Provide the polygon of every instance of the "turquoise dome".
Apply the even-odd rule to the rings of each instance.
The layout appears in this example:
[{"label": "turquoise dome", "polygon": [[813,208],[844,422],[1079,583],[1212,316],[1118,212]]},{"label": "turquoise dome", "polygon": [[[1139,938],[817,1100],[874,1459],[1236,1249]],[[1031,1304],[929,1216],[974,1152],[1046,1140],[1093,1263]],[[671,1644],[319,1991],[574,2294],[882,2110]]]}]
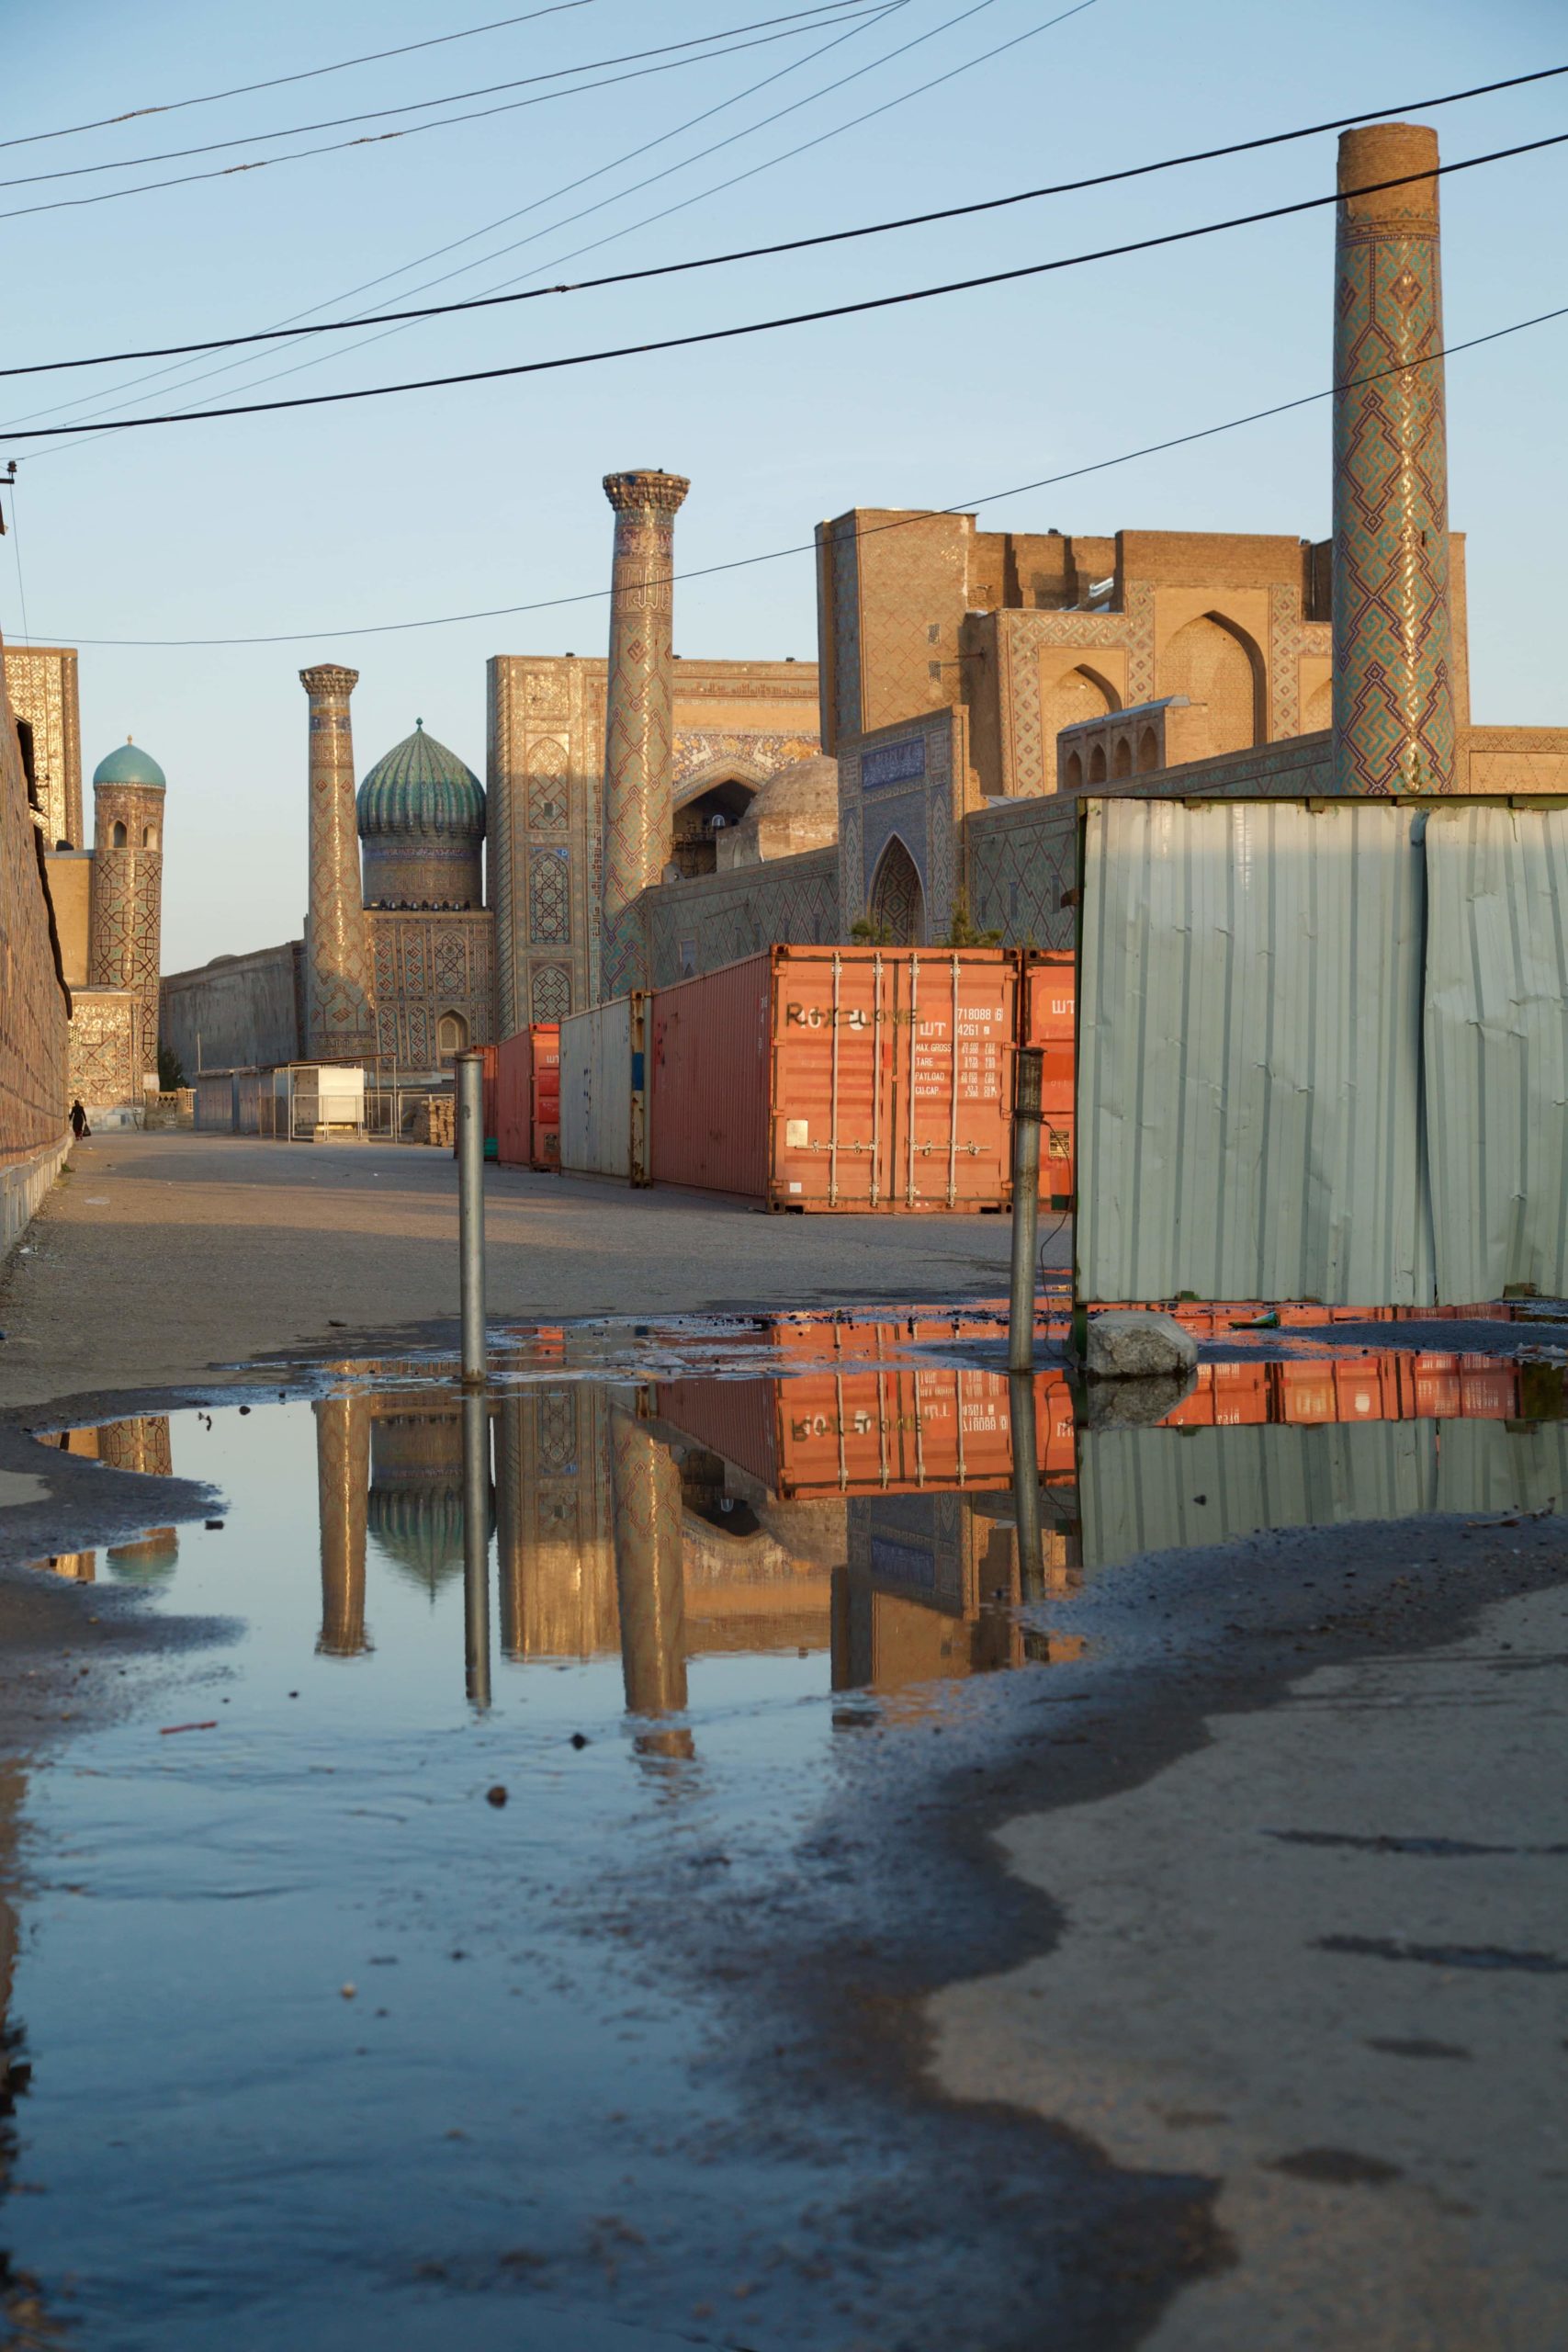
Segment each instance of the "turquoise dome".
[{"label": "turquoise dome", "polygon": [[107,755],[95,769],[93,785],[117,785],[165,789],[166,778],[159,763],[128,738],[127,742]]},{"label": "turquoise dome", "polygon": [[421,719],[413,731],[376,763],[360,785],[357,798],[357,831],[363,839],[389,835],[478,841],[485,831],[485,792],[478,778],[457,755],[423,730]]}]

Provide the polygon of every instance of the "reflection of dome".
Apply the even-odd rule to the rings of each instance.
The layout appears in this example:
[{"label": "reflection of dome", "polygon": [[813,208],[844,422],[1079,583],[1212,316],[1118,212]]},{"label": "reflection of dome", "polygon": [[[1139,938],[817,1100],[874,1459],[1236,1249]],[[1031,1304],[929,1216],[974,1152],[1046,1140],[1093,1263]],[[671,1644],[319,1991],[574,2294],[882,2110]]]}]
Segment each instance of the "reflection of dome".
[{"label": "reflection of dome", "polygon": [[94,773],[93,785],[117,785],[165,789],[166,778],[159,763],[128,738],[126,744],[118,748],[100,762]]},{"label": "reflection of dome", "polygon": [[178,1563],[178,1542],[175,1529],[156,1529],[140,1542],[109,1547],[107,1556],[110,1570],[117,1580],[133,1583],[149,1583],[162,1580],[174,1571]]},{"label": "reflection of dome", "polygon": [[420,719],[414,731],[379,760],[362,782],[357,796],[357,830],[366,840],[385,836],[476,842],[485,831],[485,793],[478,778],[450,750],[424,732]]},{"label": "reflection of dome", "polygon": [[[434,1596],[440,1586],[464,1572],[464,1504],[460,1487],[430,1484],[369,1488],[367,1528],[389,1564]],[[493,1498],[487,1514],[487,1542],[494,1528]]]}]

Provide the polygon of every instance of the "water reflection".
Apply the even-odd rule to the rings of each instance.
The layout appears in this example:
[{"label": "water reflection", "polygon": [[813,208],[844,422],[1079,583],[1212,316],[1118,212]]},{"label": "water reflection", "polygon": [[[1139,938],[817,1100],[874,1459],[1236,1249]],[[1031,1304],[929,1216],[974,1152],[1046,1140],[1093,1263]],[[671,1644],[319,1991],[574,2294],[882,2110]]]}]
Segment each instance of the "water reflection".
[{"label": "water reflection", "polygon": [[[141,1417],[73,1430],[41,1441],[73,1455],[122,1470],[168,1476],[171,1469],[170,1419],[167,1415]],[[178,1562],[178,1539],[175,1528],[154,1528],[136,1541],[107,1547],[105,1559],[110,1575],[118,1581],[156,1584],[169,1577]],[[39,1565],[62,1577],[84,1582],[96,1582],[99,1567],[96,1550],[53,1555]]]}]

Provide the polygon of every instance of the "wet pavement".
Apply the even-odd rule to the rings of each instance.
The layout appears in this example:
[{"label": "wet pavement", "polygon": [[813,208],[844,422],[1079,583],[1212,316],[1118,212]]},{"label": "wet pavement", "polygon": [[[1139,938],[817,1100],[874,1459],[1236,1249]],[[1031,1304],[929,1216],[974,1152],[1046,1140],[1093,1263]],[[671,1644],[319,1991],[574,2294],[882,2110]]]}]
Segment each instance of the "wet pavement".
[{"label": "wet pavement", "polygon": [[[151,1478],[168,1522],[48,1557],[97,1630],[75,1693],[51,1681],[3,1796],[0,1978],[8,1998],[5,2312],[17,2345],[433,2345],[879,2347],[1366,2343],[1546,2346],[1568,2311],[1549,2222],[1564,2158],[1540,2088],[1562,2052],[1561,1722],[1568,1447],[1559,1325],[1512,1313],[1489,1354],[1422,1327],[1209,1333],[1196,1382],[1151,1427],[1091,1428],[1059,1366],[1021,1389],[988,1367],[995,1321],[924,1310],[899,1317],[676,1318],[498,1334],[499,1388],[470,1407],[420,1357],[317,1370],[311,1392],[119,1417],[44,1439],[92,1481]],[[175,1512],[184,1479],[225,1498],[194,1521]]]}]

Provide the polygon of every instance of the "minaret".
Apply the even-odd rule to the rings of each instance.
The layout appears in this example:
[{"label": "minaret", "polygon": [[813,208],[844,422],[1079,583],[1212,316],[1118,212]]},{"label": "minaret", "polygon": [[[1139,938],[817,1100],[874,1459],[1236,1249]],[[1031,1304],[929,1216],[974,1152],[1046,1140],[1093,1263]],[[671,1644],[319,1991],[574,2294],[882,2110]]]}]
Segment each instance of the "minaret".
[{"label": "minaret", "polygon": [[688,1699],[683,1614],[684,1589],[681,1476],[669,1450],[633,1414],[618,1404],[612,1408],[610,1421],[611,1486],[623,1670],[627,1711],[637,1715],[654,1716],[684,1710]]},{"label": "minaret", "polygon": [[163,768],[128,737],[126,743],[98,764],[94,776],[95,820],[88,947],[88,987],[133,989],[141,998],[143,1085],[156,1090],[161,950],[161,908],[165,790]]},{"label": "minaret", "polygon": [[310,699],[310,893],[307,947],[307,1055],[316,1061],[354,1063],[374,1058],[377,1048],[370,942],[361,888],[349,698],[359,673],[334,664],[324,664],[299,673]]},{"label": "minaret", "polygon": [[642,469],[604,477],[604,488],[615,514],[605,730],[601,934],[601,999],[637,981],[635,954],[620,934],[621,919],[641,890],[660,881],[672,841],[672,718],[671,585],[673,520],[691,486],[686,478]]},{"label": "minaret", "polygon": [[1437,134],[1427,127],[1394,122],[1371,125],[1342,132],[1339,142],[1335,328],[1333,616],[1335,770],[1338,791],[1358,796],[1452,792],[1456,768],[1449,564],[1444,382],[1442,340]]}]

